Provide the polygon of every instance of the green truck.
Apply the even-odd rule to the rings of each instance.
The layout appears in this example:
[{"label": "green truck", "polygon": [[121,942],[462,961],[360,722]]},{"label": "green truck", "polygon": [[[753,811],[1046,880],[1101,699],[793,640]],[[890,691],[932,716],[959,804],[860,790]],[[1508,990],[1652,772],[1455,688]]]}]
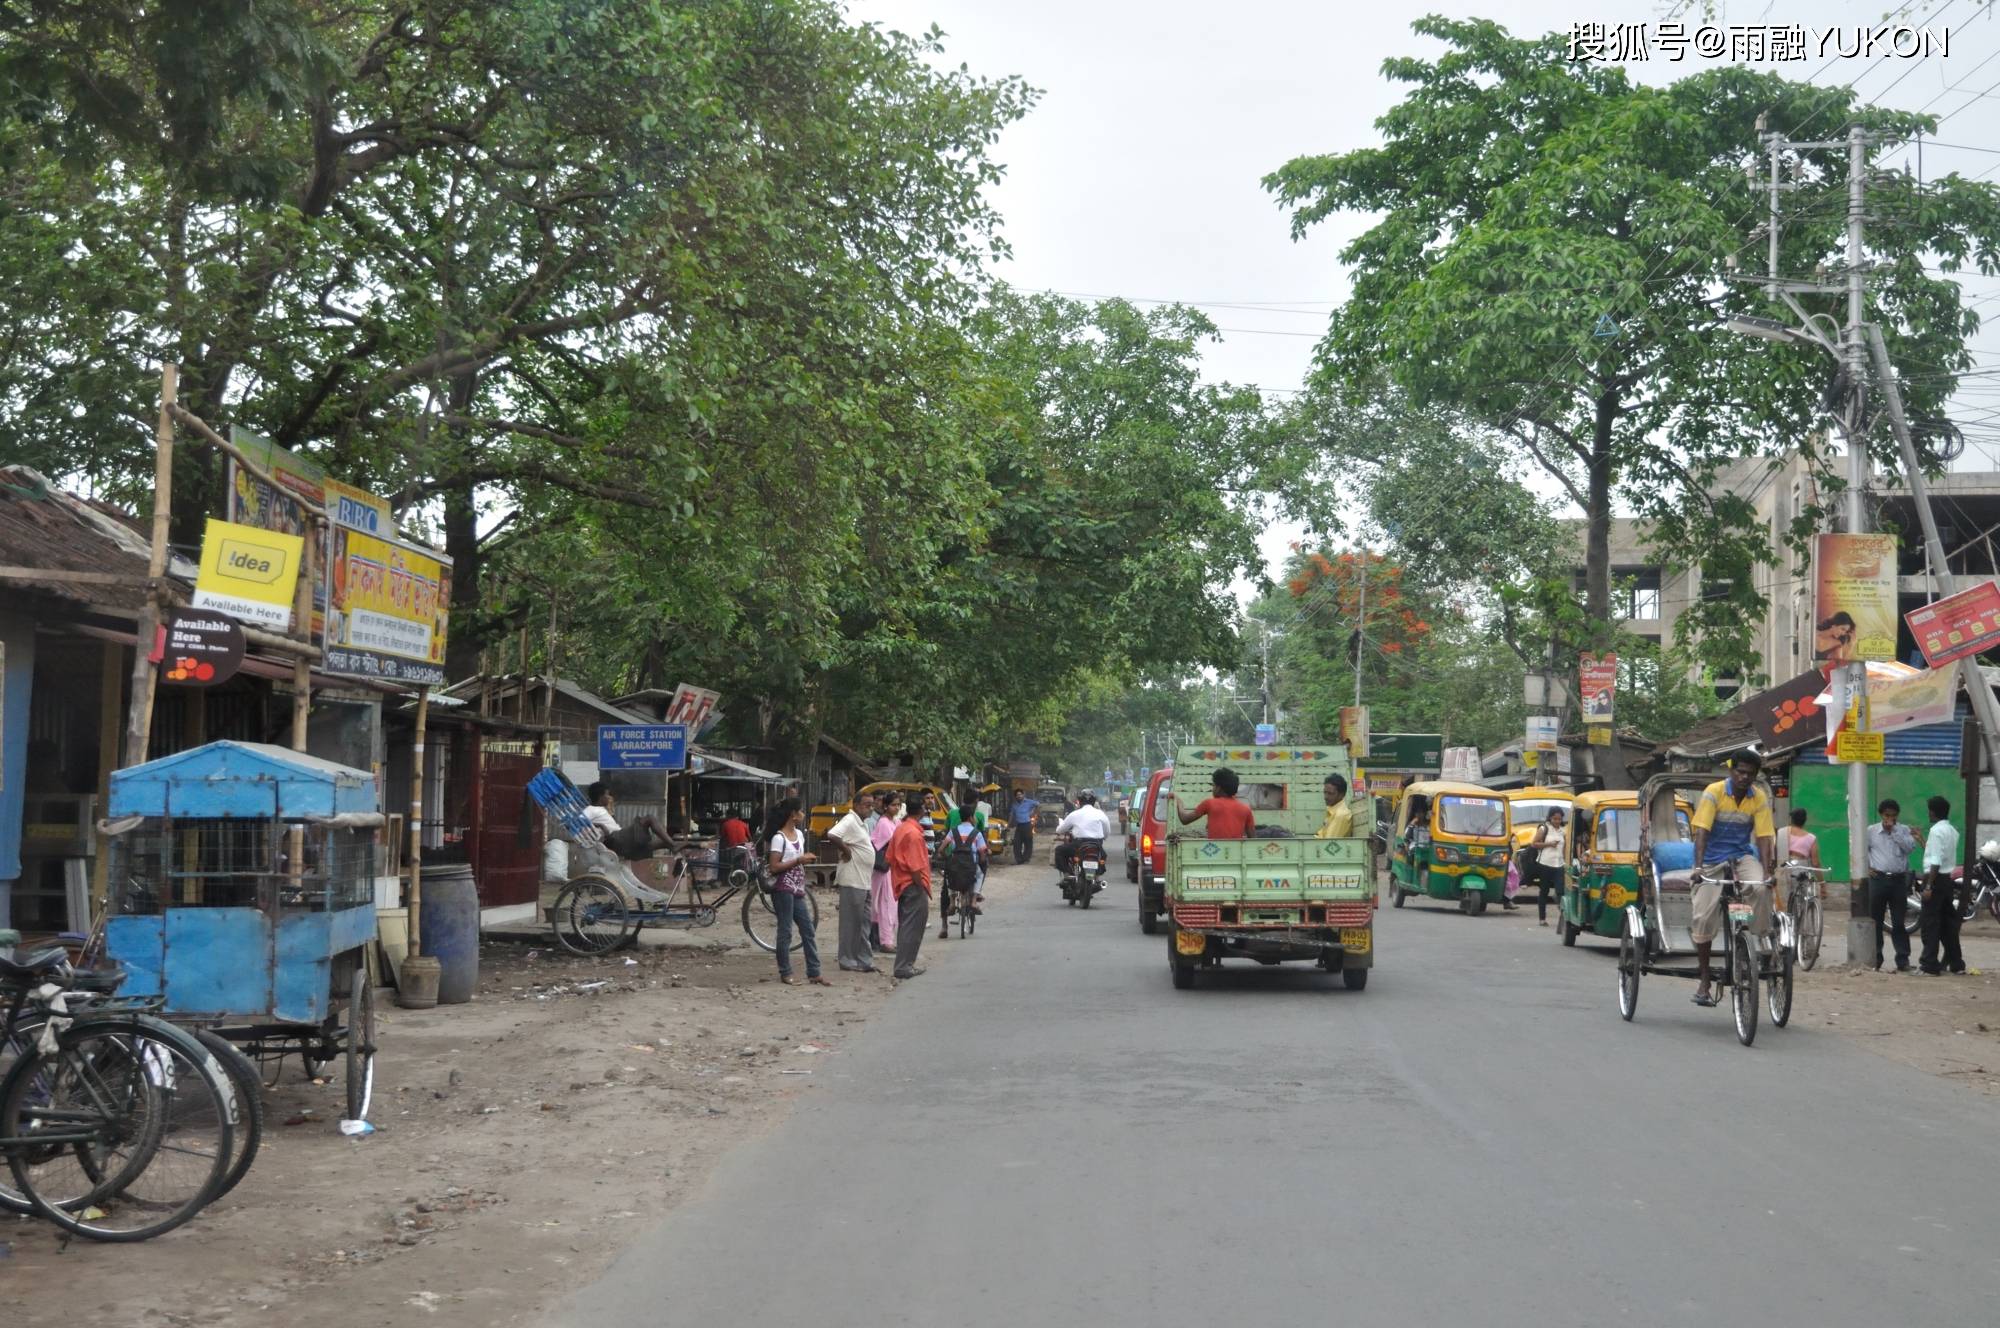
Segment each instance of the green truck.
[{"label": "green truck", "polygon": [[[1374,961],[1372,934],[1375,900],[1367,835],[1372,814],[1367,799],[1355,795],[1352,763],[1344,745],[1252,747],[1189,746],[1178,750],[1173,767],[1173,791],[1189,811],[1210,795],[1213,773],[1224,766],[1239,776],[1239,796],[1251,806],[1257,827],[1249,839],[1206,838],[1206,817],[1184,827],[1169,813],[1167,860],[1168,961],[1175,988],[1192,988],[1200,969],[1234,957],[1271,965],[1289,960],[1313,960],[1331,972],[1339,971],[1348,989],[1363,990]],[[1316,839],[1326,813],[1323,788],[1327,775],[1338,773],[1348,781],[1355,838]]]}]

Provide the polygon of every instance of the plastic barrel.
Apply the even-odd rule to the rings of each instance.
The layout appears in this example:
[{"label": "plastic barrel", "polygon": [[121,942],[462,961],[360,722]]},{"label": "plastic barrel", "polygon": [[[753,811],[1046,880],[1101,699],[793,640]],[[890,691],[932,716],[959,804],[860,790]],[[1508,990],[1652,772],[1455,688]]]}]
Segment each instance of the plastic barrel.
[{"label": "plastic barrel", "polygon": [[422,953],[437,960],[440,970],[437,999],[440,1004],[469,1002],[477,983],[479,964],[479,904],[472,867],[464,864],[442,864],[423,867],[420,918]]}]

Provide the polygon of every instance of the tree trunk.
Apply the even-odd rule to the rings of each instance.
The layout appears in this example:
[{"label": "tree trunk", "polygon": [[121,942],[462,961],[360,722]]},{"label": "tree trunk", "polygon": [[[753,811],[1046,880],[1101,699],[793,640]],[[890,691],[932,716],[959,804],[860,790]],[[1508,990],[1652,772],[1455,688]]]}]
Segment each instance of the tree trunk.
[{"label": "tree trunk", "polygon": [[478,541],[477,509],[473,483],[468,481],[456,485],[443,495],[445,550],[452,560],[451,628],[447,644],[447,677],[454,682],[480,672],[480,655],[489,635],[474,618],[480,603],[481,559]]},{"label": "tree trunk", "polygon": [[1613,620],[1610,598],[1610,567],[1612,436],[1618,405],[1617,393],[1607,390],[1597,398],[1587,479],[1586,611],[1589,618],[1600,625],[1600,630],[1608,629]]}]

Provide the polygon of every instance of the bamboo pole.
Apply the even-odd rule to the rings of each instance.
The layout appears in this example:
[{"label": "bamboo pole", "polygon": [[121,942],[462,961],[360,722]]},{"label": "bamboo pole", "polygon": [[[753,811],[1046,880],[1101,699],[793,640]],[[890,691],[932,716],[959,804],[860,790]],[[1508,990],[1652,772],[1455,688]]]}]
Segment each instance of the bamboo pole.
[{"label": "bamboo pole", "polygon": [[133,766],[144,762],[148,748],[157,672],[150,657],[159,631],[171,511],[173,447],[178,371],[177,364],[162,365],[161,405],[156,428],[156,468],[147,594],[136,631],[124,765]]},{"label": "bamboo pole", "polygon": [[241,450],[193,413],[177,405],[170,405],[167,410],[173,418],[193,430],[205,440],[225,453],[250,475],[284,495],[309,515],[325,520],[328,514],[323,506],[311,503],[294,491],[281,484],[267,471],[248,458]]},{"label": "bamboo pole", "polygon": [[408,817],[409,840],[407,856],[408,878],[407,895],[409,954],[420,955],[420,924],[423,793],[429,687],[419,686],[417,693],[417,706],[412,754],[412,775]]}]

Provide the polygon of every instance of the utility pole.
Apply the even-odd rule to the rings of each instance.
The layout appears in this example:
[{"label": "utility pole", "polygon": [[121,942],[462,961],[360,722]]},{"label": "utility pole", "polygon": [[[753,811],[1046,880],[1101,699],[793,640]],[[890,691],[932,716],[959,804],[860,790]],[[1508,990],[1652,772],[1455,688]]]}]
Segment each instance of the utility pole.
[{"label": "utility pole", "polygon": [[[1767,339],[1822,347],[1840,363],[1846,390],[1839,420],[1847,451],[1847,478],[1843,526],[1848,534],[1867,533],[1865,497],[1871,471],[1865,437],[1868,351],[1864,333],[1866,272],[1865,233],[1867,151],[1871,138],[1859,124],[1851,124],[1844,140],[1795,142],[1776,132],[1765,133],[1763,117],[1757,122],[1769,155],[1766,295],[1788,307],[1804,326],[1797,328],[1762,318],[1730,320],[1735,330]],[[1845,281],[1842,286],[1784,279],[1780,271],[1781,249],[1780,193],[1796,187],[1783,181],[1784,153],[1794,150],[1831,150],[1843,147],[1848,151],[1848,192]],[[1849,866],[1848,950],[1851,962],[1875,949],[1876,933],[1867,908],[1866,831],[1869,801],[1867,764],[1850,761],[1847,770],[1847,819]],[[1847,295],[1846,317],[1837,343],[1814,326],[1814,317],[1796,299],[1797,293]],[[1844,691],[1858,715],[1866,717],[1867,665],[1859,661],[1844,666]]]},{"label": "utility pole", "polygon": [[1260,687],[1262,707],[1262,723],[1267,724],[1272,723],[1272,699],[1270,682],[1269,653],[1270,633],[1267,625],[1261,632],[1260,654],[1261,658],[1261,674]]},{"label": "utility pole", "polygon": [[1365,636],[1366,624],[1368,577],[1367,553],[1364,547],[1359,554],[1357,564],[1359,582],[1358,605],[1354,652],[1354,706],[1358,710],[1362,703],[1363,663],[1366,640]]}]

